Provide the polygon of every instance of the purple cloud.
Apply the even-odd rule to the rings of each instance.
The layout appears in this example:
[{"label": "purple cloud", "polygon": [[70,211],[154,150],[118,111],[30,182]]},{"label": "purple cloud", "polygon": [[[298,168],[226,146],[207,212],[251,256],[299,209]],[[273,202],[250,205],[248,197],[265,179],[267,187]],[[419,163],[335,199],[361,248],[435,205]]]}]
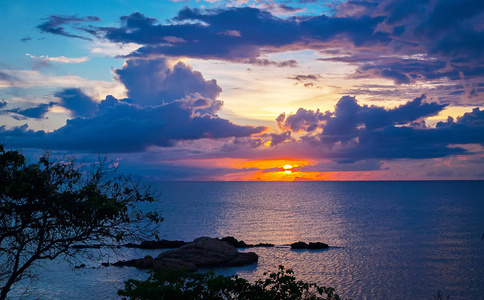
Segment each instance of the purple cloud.
[{"label": "purple cloud", "polygon": [[271,138],[271,142],[270,143],[271,147],[273,147],[286,141],[289,141],[291,138],[291,131],[287,131],[280,134],[270,134]]},{"label": "purple cloud", "polygon": [[151,60],[139,59],[128,59],[122,69],[115,69],[116,78],[125,85],[128,90],[128,97],[132,98],[136,103],[142,106],[156,105],[166,103],[189,96],[190,94],[197,93],[202,97],[215,100],[222,91],[215,80],[205,80],[200,72],[194,70],[182,62],[178,62],[172,69],[165,58],[160,58]]},{"label": "purple cloud", "polygon": [[65,89],[61,91],[54,94],[54,96],[60,99],[59,105],[69,110],[70,110],[72,117],[85,117],[93,115],[97,109],[98,104],[92,99],[77,88],[71,88],[69,89]]},{"label": "purple cloud", "polygon": [[66,125],[52,132],[37,131],[29,130],[26,126],[18,127],[8,130],[3,126],[0,130],[0,137],[12,147],[19,147],[100,152],[113,152],[117,153],[143,151],[151,146],[168,147],[175,145],[180,140],[213,139],[232,137],[243,137],[262,132],[266,127],[240,126],[229,121],[209,114],[199,115],[191,108],[187,108],[185,100],[175,101],[168,104],[155,106],[144,107],[119,101],[111,96],[99,104],[99,108],[92,117],[78,117],[67,121]]},{"label": "purple cloud", "polygon": [[[215,80],[206,81],[201,74],[187,65],[180,62],[171,68],[165,59],[146,60],[140,59],[129,59],[123,69],[115,70],[116,78],[125,84],[130,98],[119,100],[112,96],[107,96],[105,100],[98,103],[78,89],[65,89],[55,94],[61,101],[49,105],[57,104],[70,110],[73,118],[66,121],[66,125],[51,132],[29,130],[27,125],[8,129],[4,126],[0,127],[0,137],[11,147],[20,147],[59,150],[72,150],[94,152],[113,152],[118,153],[144,151],[151,147],[171,147],[179,142],[202,139],[241,138],[260,133],[267,129],[262,126],[240,126],[217,116],[216,113],[221,109],[223,102],[215,99],[221,91]],[[15,113],[36,117],[45,115],[45,106],[40,106],[29,110],[18,111]]]},{"label": "purple cloud", "polygon": [[298,142],[298,146],[304,144],[311,149],[301,151],[310,156],[329,158],[339,162],[351,162],[368,159],[433,158],[461,154],[471,154],[471,152],[458,146],[464,144],[477,144],[484,145],[484,112],[476,108],[470,113],[466,113],[455,121],[451,119],[447,122],[440,122],[436,128],[431,128],[420,122],[424,118],[438,114],[447,105],[424,102],[424,95],[402,105],[391,109],[375,106],[359,105],[355,98],[347,96],[341,98],[335,107],[335,111],[323,114],[318,111],[308,111],[301,109],[295,114],[289,115],[281,114],[277,120],[281,128],[289,129],[303,134]]},{"label": "purple cloud", "polygon": [[[252,63],[257,62],[263,48],[271,48],[276,49],[281,47],[296,46],[302,43],[311,48],[319,48],[312,43],[333,42],[351,43],[358,46],[389,42],[390,40],[386,33],[375,32],[376,27],[384,19],[380,17],[344,18],[321,16],[305,16],[299,19],[291,18],[284,19],[277,17],[266,11],[248,7],[209,10],[203,10],[186,8],[180,11],[171,24],[158,24],[156,20],[137,13],[122,17],[122,26],[98,28],[98,33],[104,33],[105,38],[113,42],[128,43],[132,42],[144,45],[131,55],[144,57],[152,55],[185,56],[203,58],[212,58]],[[236,34],[226,34],[228,31]],[[171,40],[184,42],[169,42]]]},{"label": "purple cloud", "polygon": [[100,18],[92,16],[89,16],[85,18],[80,18],[76,16],[65,16],[54,15],[44,18],[45,22],[36,27],[42,32],[69,37],[82,39],[87,40],[91,40],[91,39],[83,36],[67,33],[62,25],[65,25],[73,23],[88,22],[100,21]]},{"label": "purple cloud", "polygon": [[[45,118],[45,114],[49,111],[49,108],[56,104],[58,104],[54,102],[51,102],[47,104],[41,104],[37,106],[23,109],[17,108],[9,110],[1,110],[0,113],[9,113],[13,114],[12,118],[19,120],[23,120],[28,118],[39,119],[43,119]],[[2,107],[2,103],[0,101],[0,108]],[[5,104],[6,106],[6,101]]]}]

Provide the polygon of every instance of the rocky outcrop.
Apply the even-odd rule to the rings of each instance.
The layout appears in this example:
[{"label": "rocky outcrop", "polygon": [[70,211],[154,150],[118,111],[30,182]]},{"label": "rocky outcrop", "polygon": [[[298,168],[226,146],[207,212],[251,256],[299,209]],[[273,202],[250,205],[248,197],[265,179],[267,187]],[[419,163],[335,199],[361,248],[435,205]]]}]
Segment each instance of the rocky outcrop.
[{"label": "rocky outcrop", "polygon": [[[189,243],[181,241],[159,240],[161,241],[144,241],[139,244],[130,243],[123,245],[129,248],[152,249],[170,249],[179,248]],[[236,248],[241,248],[264,247],[274,247],[274,244],[265,243],[253,244],[248,244],[243,241],[240,241],[231,236],[227,236],[218,240],[226,242],[230,244]]]},{"label": "rocky outcrop", "polygon": [[199,268],[204,267],[224,267],[249,265],[258,262],[258,255],[252,252],[246,253],[239,253],[236,248],[230,244],[213,238],[202,237],[175,250],[163,252],[155,258],[148,256],[138,259],[127,261],[120,261],[114,264],[116,266],[133,266],[139,268],[157,270],[164,267],[169,268],[182,268],[188,271],[195,271]]},{"label": "rocky outcrop", "polygon": [[161,268],[184,269],[190,272],[193,272],[197,270],[196,266],[190,263],[185,262],[181,260],[176,260],[170,259],[162,260],[154,259],[152,256],[148,255],[143,258],[136,259],[124,261],[119,261],[111,265],[116,266],[127,266],[136,267],[142,269],[151,269],[156,271]]},{"label": "rocky outcrop", "polygon": [[243,248],[262,247],[274,247],[274,244],[265,243],[253,244],[247,244],[243,241],[239,241],[233,237],[232,236],[229,236],[219,239],[232,245],[236,248]]},{"label": "rocky outcrop", "polygon": [[303,242],[297,242],[290,245],[292,249],[307,249],[311,250],[320,249],[325,249],[329,248],[329,245],[321,242],[312,243],[314,242],[307,243]]},{"label": "rocky outcrop", "polygon": [[158,240],[160,241],[144,241],[139,244],[136,244],[130,243],[123,246],[130,248],[151,249],[165,249],[178,248],[183,246],[187,244],[187,242],[181,241],[180,241]]}]

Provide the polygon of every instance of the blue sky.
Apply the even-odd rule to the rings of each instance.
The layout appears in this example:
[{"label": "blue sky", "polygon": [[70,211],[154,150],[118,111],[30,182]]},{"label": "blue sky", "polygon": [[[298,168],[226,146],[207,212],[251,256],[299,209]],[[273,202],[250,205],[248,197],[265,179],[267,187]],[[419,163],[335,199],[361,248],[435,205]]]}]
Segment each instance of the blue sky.
[{"label": "blue sky", "polygon": [[269,1],[10,1],[2,3],[0,39],[2,46],[0,61],[0,141],[8,148],[19,148],[33,154],[48,150],[58,153],[77,153],[90,161],[99,152],[106,153],[125,170],[151,179],[168,180],[378,180],[479,179],[483,177],[484,114],[483,109],[484,75],[484,3],[477,0],[418,0],[321,1],[301,0]]}]

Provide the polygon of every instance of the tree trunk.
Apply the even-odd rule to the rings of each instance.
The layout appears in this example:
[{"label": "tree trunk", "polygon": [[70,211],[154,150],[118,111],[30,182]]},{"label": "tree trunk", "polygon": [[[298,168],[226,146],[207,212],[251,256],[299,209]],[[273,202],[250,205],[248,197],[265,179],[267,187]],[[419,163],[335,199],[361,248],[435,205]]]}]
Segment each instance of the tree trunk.
[{"label": "tree trunk", "polygon": [[15,281],[11,277],[7,282],[4,287],[2,287],[0,294],[0,300],[5,300],[9,291],[10,291],[11,287]]}]

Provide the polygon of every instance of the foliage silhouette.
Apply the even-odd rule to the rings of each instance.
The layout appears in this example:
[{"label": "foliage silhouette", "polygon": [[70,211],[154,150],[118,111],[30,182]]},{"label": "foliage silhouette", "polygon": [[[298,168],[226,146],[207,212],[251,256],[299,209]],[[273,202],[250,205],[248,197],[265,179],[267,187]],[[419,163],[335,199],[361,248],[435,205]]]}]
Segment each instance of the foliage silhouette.
[{"label": "foliage silhouette", "polygon": [[82,247],[72,247],[93,244],[111,245],[129,240],[137,241],[155,234],[158,223],[163,220],[157,211],[145,212],[139,209],[139,203],[156,201],[157,196],[150,188],[129,176],[118,175],[116,167],[101,156],[95,164],[86,164],[78,161],[74,156],[53,158],[48,152],[41,156],[37,163],[27,163],[25,156],[18,151],[7,151],[0,144],[0,284],[1,288],[0,299],[5,299],[13,284],[25,278],[34,278],[36,266],[42,261],[63,257],[70,261],[80,255],[92,257],[93,252]]},{"label": "foliage silhouette", "polygon": [[200,299],[223,300],[334,300],[342,299],[335,293],[333,288],[321,286],[296,279],[292,270],[279,266],[278,272],[264,273],[265,278],[257,280],[253,283],[237,276],[215,276],[213,272],[203,273],[189,273],[183,270],[162,269],[155,273],[153,271],[146,281],[130,280],[125,282],[125,288],[117,292],[123,299],[140,300],[158,299],[163,300],[191,300]]}]

